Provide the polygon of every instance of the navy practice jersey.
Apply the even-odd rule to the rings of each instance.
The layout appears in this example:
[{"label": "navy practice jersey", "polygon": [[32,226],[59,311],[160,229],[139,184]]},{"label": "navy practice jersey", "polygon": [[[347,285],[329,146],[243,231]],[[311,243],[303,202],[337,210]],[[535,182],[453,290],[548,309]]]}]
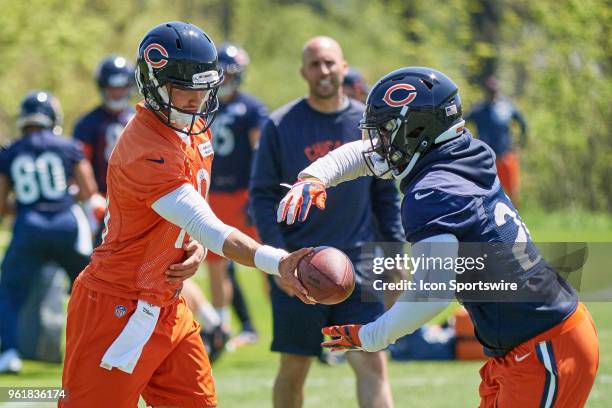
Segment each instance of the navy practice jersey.
[{"label": "navy practice jersey", "polygon": [[501,156],[512,149],[512,143],[510,131],[510,127],[512,120],[517,120],[521,127],[525,128],[526,124],[522,116],[508,99],[503,98],[490,102],[483,102],[475,106],[473,110],[465,117],[466,121],[473,121],[476,126],[478,133],[478,138],[491,147],[497,156]]},{"label": "navy practice jersey", "polygon": [[[489,356],[502,356],[517,345],[554,326],[569,316],[577,307],[577,295],[571,286],[541,257],[517,211],[502,190],[495,171],[494,154],[488,146],[476,139],[466,130],[463,135],[438,147],[424,156],[401,185],[404,196],[402,204],[402,219],[408,242],[416,242],[432,236],[447,233],[455,235],[461,243],[481,243],[482,252],[488,252],[489,259],[484,263],[485,268],[477,274],[490,282],[508,281],[518,282],[520,296],[526,300],[514,301],[506,295],[503,302],[485,302],[472,298],[464,304],[474,323],[477,335]],[[460,244],[459,256],[474,256],[474,245]],[[475,277],[466,272],[457,276],[457,281],[469,281]],[[466,300],[462,294],[456,293],[459,301]]]},{"label": "navy practice jersey", "polygon": [[41,212],[57,212],[69,209],[75,202],[73,196],[68,193],[69,180],[73,177],[75,164],[84,158],[80,143],[57,135],[49,130],[41,130],[36,132],[29,133],[2,150],[0,154],[0,172],[4,174],[9,178],[15,194],[18,215],[22,210],[30,209]]},{"label": "navy practice jersey", "polygon": [[215,157],[212,167],[212,178],[210,192],[230,192],[238,190],[244,190],[248,188],[253,151],[249,139],[249,131],[260,128],[267,117],[267,109],[260,101],[246,94],[238,92],[235,98],[228,103],[221,103],[212,126],[213,142]]},{"label": "navy practice jersey", "polygon": [[288,190],[279,183],[294,184],[300,171],[317,159],[345,143],[360,140],[360,132],[357,126],[364,110],[364,105],[352,99],[348,107],[334,113],[322,113],[312,109],[303,98],[285,106],[274,112],[264,126],[258,150],[256,154],[251,182],[251,194],[253,213],[260,236],[265,243],[278,247],[293,250],[306,246],[329,245],[347,251],[354,250],[366,242],[373,240],[372,215],[376,216],[382,237],[388,241],[398,241],[403,239],[398,206],[399,202],[398,191],[391,180],[376,180],[368,176],[327,189],[326,211],[321,211],[312,206],[306,222],[289,225],[276,223],[276,210],[280,201]]},{"label": "navy practice jersey", "polygon": [[80,118],[75,127],[73,137],[79,140],[83,143],[86,156],[91,161],[94,171],[95,178],[100,192],[105,195],[107,188],[106,177],[109,157],[121,133],[128,122],[134,114],[135,111],[131,108],[118,112],[110,112],[102,107],[98,107]]}]

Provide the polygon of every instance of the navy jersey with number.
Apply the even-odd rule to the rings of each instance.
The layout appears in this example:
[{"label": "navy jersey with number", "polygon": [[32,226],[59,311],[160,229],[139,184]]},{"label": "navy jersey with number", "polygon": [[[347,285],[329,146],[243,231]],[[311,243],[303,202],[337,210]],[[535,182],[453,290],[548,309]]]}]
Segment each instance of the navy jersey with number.
[{"label": "navy jersey with number", "polygon": [[[504,281],[518,282],[519,290],[523,300],[517,302],[507,298],[500,302],[468,300],[464,304],[474,323],[477,336],[490,356],[501,356],[519,344],[556,325],[569,316],[577,307],[577,295],[571,286],[541,257],[517,211],[501,188],[495,169],[495,156],[490,147],[481,141],[473,138],[466,129],[463,135],[437,148],[424,156],[401,185],[404,196],[402,204],[402,219],[408,242],[416,242],[432,236],[446,233],[455,235],[461,243],[487,243],[481,245],[483,252],[489,252],[484,270],[478,273],[488,282]],[[459,257],[467,255],[461,251],[472,251],[470,244],[460,245]],[[469,276],[458,276],[457,281],[469,279]],[[457,293],[458,301],[464,301],[463,294]]]},{"label": "navy jersey with number", "polygon": [[215,157],[212,168],[211,192],[230,192],[238,190],[244,190],[248,188],[253,150],[250,143],[249,134],[250,130],[260,128],[267,117],[267,109],[261,102],[249,95],[238,92],[235,98],[227,103],[221,103],[215,119],[212,126],[213,142]]},{"label": "navy jersey with number", "polygon": [[311,108],[305,99],[299,99],[273,112],[263,128],[259,147],[256,154],[251,182],[251,196],[255,220],[260,236],[265,243],[279,247],[294,250],[305,246],[330,245],[345,251],[358,251],[362,244],[373,240],[373,214],[376,218],[381,235],[386,241],[397,241],[403,238],[398,206],[399,196],[396,186],[389,180],[378,180],[366,177],[338,185],[327,190],[326,211],[311,208],[306,222],[289,225],[276,223],[276,207],[288,190],[279,183],[295,183],[300,171],[317,159],[345,143],[360,140],[360,132],[357,126],[363,114],[364,105],[352,99],[346,108],[332,113],[321,113]]},{"label": "navy jersey with number", "polygon": [[23,210],[30,209],[41,212],[59,212],[69,209],[75,202],[73,197],[68,191],[68,184],[73,175],[74,167],[77,162],[84,158],[80,143],[59,136],[48,130],[42,130],[37,132],[30,133],[10,145],[0,153],[0,172],[6,175],[10,180],[15,195],[18,215]]},{"label": "navy jersey with number", "polygon": [[2,351],[18,347],[18,320],[21,310],[44,267],[52,262],[65,269],[72,282],[87,264],[92,250],[92,240],[91,231],[85,215],[68,190],[68,186],[74,175],[74,167],[84,156],[79,142],[56,135],[49,130],[39,130],[25,135],[0,152],[0,173],[7,177],[15,194],[17,212],[14,223],[10,243],[4,255],[0,269],[0,340]]},{"label": "navy jersey with number", "polygon": [[132,108],[127,109],[114,113],[107,110],[102,107],[98,107],[80,118],[76,125],[72,136],[83,143],[85,152],[93,167],[96,181],[100,192],[106,195],[106,176],[109,157],[122,131],[135,112]]}]

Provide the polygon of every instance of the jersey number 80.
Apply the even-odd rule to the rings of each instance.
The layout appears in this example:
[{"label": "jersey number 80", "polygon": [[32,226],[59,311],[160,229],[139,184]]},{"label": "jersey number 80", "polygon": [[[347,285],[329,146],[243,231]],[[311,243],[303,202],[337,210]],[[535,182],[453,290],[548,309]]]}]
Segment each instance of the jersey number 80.
[{"label": "jersey number 80", "polygon": [[64,168],[62,160],[56,153],[50,152],[46,152],[35,158],[29,155],[20,155],[11,163],[11,174],[14,184],[14,189],[17,201],[25,205],[33,203],[42,198],[48,200],[55,200],[61,197],[66,192],[67,186],[67,182]]}]

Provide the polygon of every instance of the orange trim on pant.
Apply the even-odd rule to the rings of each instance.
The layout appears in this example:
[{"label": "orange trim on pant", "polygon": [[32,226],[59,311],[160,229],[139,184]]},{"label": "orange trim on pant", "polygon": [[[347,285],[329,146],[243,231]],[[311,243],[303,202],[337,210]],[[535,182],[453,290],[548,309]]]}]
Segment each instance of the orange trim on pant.
[{"label": "orange trim on pant", "polygon": [[577,408],[585,405],[594,382],[599,363],[598,339],[594,323],[587,309],[583,304],[579,304],[577,310],[563,322],[518,346],[502,357],[489,359],[480,370],[481,382],[479,391],[481,399],[480,408],[517,407],[550,407]]}]

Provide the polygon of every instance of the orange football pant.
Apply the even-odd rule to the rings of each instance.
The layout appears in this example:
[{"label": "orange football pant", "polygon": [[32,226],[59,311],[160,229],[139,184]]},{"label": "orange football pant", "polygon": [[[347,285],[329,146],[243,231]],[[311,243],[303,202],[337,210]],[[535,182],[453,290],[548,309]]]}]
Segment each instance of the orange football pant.
[{"label": "orange football pant", "polygon": [[67,391],[67,398],[59,403],[58,407],[88,407],[136,408],[141,394],[148,405],[157,406],[165,405],[196,408],[213,407],[217,404],[210,364],[199,334],[200,326],[194,319],[182,296],[174,303],[161,309],[158,322],[151,337],[145,346],[132,375],[116,369],[108,370],[100,367],[102,356],[123,329],[136,307],[137,301],[113,296],[88,289],[77,278],[68,306],[68,318],[66,332],[66,354],[61,386]]},{"label": "orange football pant", "polygon": [[520,185],[520,162],[518,156],[515,152],[509,152],[501,156],[498,156],[496,160],[496,167],[499,179],[503,189],[515,205],[518,206],[518,197]]},{"label": "orange football pant", "polygon": [[577,310],[562,323],[516,347],[503,357],[489,359],[480,370],[481,382],[479,391],[481,399],[480,408],[548,408],[552,407],[565,408],[584,407],[596,377],[599,363],[598,339],[594,323],[587,309],[583,304],[579,304]]}]

